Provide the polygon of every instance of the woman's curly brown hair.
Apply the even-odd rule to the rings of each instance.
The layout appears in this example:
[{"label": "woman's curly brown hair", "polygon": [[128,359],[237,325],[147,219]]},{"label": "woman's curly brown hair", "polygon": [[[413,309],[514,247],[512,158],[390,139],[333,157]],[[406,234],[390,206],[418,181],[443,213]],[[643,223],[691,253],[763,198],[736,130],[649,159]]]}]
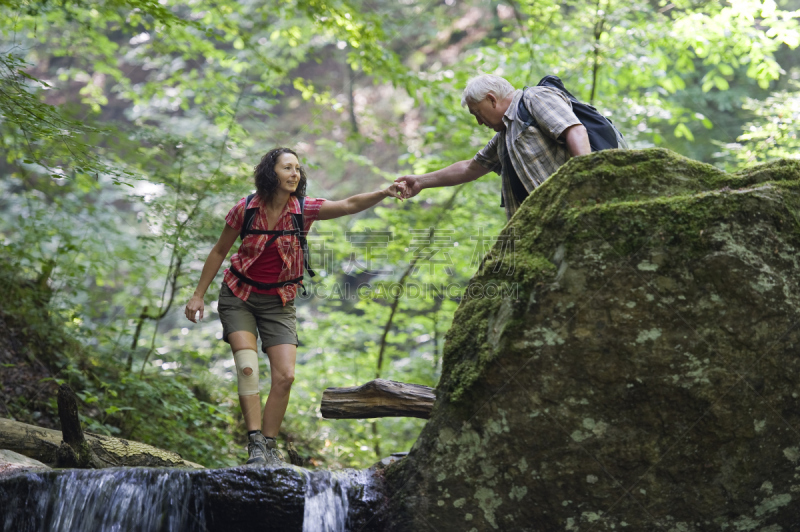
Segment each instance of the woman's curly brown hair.
[{"label": "woman's curly brown hair", "polygon": [[[275,169],[278,159],[283,154],[288,153],[293,155],[299,159],[294,151],[288,148],[280,147],[272,150],[263,156],[259,164],[254,167],[254,178],[258,196],[264,201],[270,201],[279,184],[279,181]],[[296,189],[291,195],[298,197],[305,197],[306,193],[307,177],[304,169],[301,165],[300,172],[300,179]]]}]

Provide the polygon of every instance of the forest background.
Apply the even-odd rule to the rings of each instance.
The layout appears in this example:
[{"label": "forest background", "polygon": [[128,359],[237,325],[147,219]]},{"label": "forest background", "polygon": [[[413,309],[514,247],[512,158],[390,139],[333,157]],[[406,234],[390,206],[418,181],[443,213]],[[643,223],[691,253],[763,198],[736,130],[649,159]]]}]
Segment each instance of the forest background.
[{"label": "forest background", "polygon": [[[78,391],[85,428],[170,449],[207,466],[235,465],[246,457],[230,354],[215,312],[219,277],[206,296],[206,319],[194,326],[181,313],[205,259],[235,201],[252,191],[252,168],[266,151],[279,144],[297,149],[308,171],[310,196],[335,199],[384,186],[401,174],[426,172],[471,156],[493,136],[459,106],[466,80],[478,73],[497,73],[521,88],[548,74],[558,74],[572,92],[610,116],[634,148],[660,146],[729,170],[778,157],[798,157],[800,112],[800,0],[710,2],[693,0],[502,0],[289,0],[266,3],[247,0],[0,0],[0,190],[0,282],[3,290],[0,415],[44,426],[56,426],[54,387],[65,381]],[[321,420],[318,403],[326,386],[352,386],[379,377],[436,386],[445,336],[463,289],[506,221],[499,203],[499,177],[493,173],[476,182],[449,189],[427,190],[409,202],[389,202],[359,215],[315,224],[310,240],[316,276],[298,305],[299,350],[295,384],[280,440],[293,442],[313,467],[362,467],[389,453],[409,450],[425,421],[415,419]],[[262,384],[267,387],[270,371],[262,364]]]}]

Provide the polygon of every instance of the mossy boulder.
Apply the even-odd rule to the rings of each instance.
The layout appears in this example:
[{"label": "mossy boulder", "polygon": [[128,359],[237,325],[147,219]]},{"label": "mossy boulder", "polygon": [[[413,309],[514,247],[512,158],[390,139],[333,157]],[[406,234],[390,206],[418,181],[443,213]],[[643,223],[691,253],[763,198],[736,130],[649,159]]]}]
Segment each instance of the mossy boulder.
[{"label": "mossy boulder", "polygon": [[393,530],[668,531],[797,531],[800,518],[800,161],[778,161],[732,175],[661,149],[601,152],[571,160],[526,200],[474,277],[447,336],[443,371],[432,416],[408,457],[387,471]]}]

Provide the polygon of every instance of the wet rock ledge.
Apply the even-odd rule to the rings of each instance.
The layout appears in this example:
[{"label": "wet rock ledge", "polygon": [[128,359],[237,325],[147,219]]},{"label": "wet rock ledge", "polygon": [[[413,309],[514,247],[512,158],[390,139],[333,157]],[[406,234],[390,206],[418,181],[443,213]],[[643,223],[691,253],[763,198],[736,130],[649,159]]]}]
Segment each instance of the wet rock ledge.
[{"label": "wet rock ledge", "polygon": [[0,478],[0,530],[7,532],[134,530],[173,532],[230,532],[243,531],[302,532],[359,530],[366,532],[382,530],[385,499],[381,488],[382,474],[379,467],[361,471],[310,471],[291,466],[277,468],[257,467],[193,470],[173,468],[109,468],[97,470],[76,469],[22,472]]}]

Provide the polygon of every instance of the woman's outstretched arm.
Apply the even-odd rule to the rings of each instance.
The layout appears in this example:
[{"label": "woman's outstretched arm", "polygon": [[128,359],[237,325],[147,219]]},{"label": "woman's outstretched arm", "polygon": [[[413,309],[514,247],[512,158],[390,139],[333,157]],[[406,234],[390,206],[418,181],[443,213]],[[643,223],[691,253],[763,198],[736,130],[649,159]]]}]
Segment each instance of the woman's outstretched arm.
[{"label": "woman's outstretched arm", "polygon": [[209,286],[218,272],[228,253],[238,237],[239,232],[227,224],[226,224],[220,237],[209,254],[204,264],[198,285],[193,295],[187,304],[185,310],[186,318],[197,324],[197,312],[199,312],[199,319],[202,320],[204,312],[204,296]]},{"label": "woman's outstretched arm", "polygon": [[385,198],[390,196],[402,200],[405,184],[401,183],[394,183],[385,189],[378,191],[369,193],[359,194],[343,200],[334,201],[328,200],[321,204],[318,220],[327,220],[357,213],[365,210],[375,205]]}]

